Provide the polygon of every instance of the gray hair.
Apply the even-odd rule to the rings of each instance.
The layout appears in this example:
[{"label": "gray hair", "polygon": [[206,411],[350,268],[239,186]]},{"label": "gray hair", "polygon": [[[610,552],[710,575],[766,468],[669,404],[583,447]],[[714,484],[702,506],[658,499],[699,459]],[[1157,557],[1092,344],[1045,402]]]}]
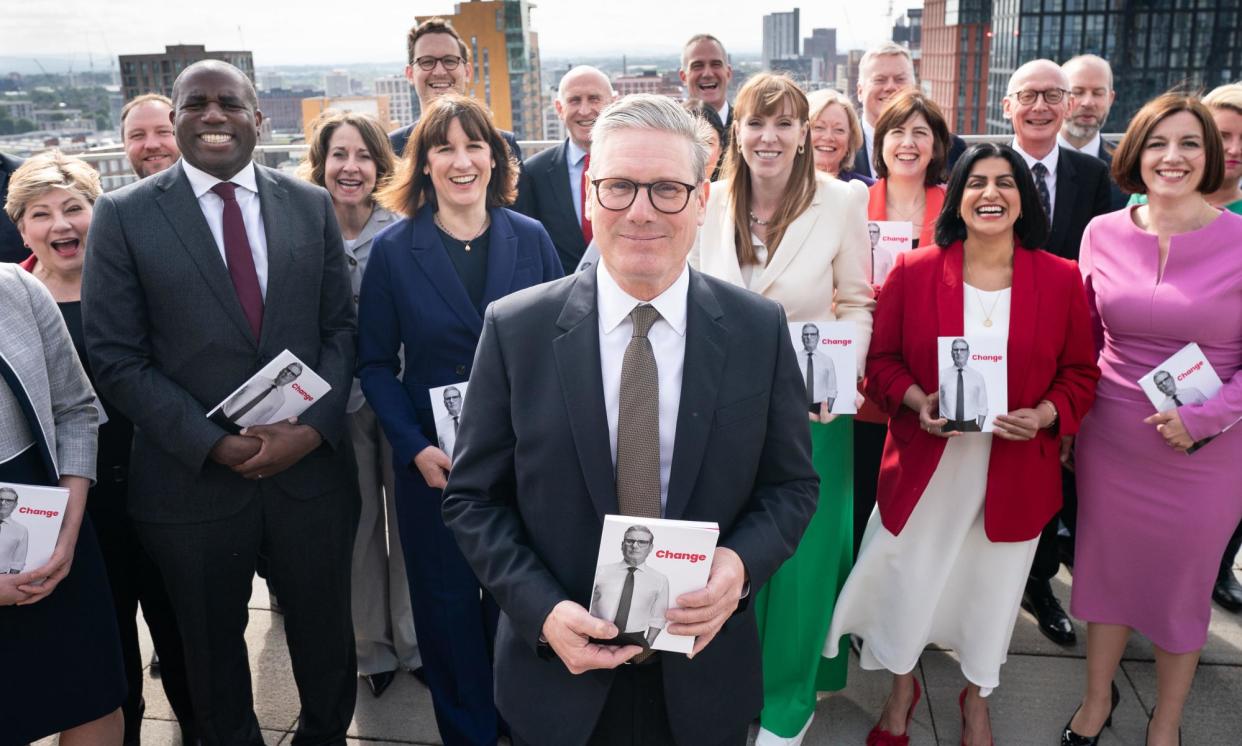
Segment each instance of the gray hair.
[{"label": "gray hair", "polygon": [[687,52],[690,47],[700,42],[708,41],[716,44],[721,51],[725,63],[729,65],[729,57],[722,42],[716,37],[710,34],[700,33],[691,37],[683,46],[681,57],[681,69],[685,71],[687,63]]},{"label": "gray hair", "polygon": [[592,152],[600,152],[611,135],[621,130],[643,130],[668,132],[687,139],[694,184],[702,181],[710,148],[709,140],[715,134],[710,125],[703,120],[690,115],[674,100],[666,96],[640,93],[626,96],[609,105],[598,117],[592,129]]},{"label": "gray hair", "polygon": [[908,48],[891,41],[887,41],[869,50],[861,57],[859,64],[859,79],[866,79],[868,69],[875,58],[886,56],[900,56],[904,57],[911,71],[912,83],[914,76],[914,67],[912,54]]}]

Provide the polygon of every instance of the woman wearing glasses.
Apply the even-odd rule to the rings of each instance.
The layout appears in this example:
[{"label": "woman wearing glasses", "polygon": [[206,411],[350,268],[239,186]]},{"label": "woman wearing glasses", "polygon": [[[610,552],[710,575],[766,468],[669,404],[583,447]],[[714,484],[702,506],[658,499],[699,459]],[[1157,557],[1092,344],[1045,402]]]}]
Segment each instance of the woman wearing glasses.
[{"label": "woman wearing glasses", "polygon": [[[853,321],[860,374],[871,334],[872,291],[867,277],[869,242],[866,226],[867,189],[861,182],[844,182],[815,170],[807,98],[789,78],[764,73],[750,78],[736,97],[731,146],[726,154],[723,177],[710,192],[698,259],[701,271],[781,302],[790,322]],[[852,423],[846,419],[834,421],[825,404],[810,416],[814,462],[821,479],[819,506],[796,552],[758,593],[754,604],[763,644],[764,700],[758,745],[801,742],[815,709],[816,691],[843,689],[848,652],[829,660],[821,658],[835,600],[852,563]],[[856,372],[842,372],[851,382]]]},{"label": "woman wearing glasses", "polygon": [[490,650],[497,612],[496,604],[484,594],[440,516],[441,493],[452,464],[437,442],[428,389],[468,381],[486,306],[498,297],[561,276],[561,264],[547,232],[536,222],[504,208],[513,201],[518,167],[481,104],[455,93],[436,97],[412,132],[404,160],[376,201],[404,218],[376,235],[361,286],[359,305],[358,374],[366,399],[378,416],[392,448],[396,472],[397,511],[418,640],[441,736],[445,744],[496,744],[498,723],[492,697]]}]

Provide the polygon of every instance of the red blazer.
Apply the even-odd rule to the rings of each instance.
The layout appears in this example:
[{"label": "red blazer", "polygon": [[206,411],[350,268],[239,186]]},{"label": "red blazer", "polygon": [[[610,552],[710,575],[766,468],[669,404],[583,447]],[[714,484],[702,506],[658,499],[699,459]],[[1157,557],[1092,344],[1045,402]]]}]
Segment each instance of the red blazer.
[{"label": "red blazer", "polygon": [[[918,238],[921,247],[931,246],[934,242],[935,223],[942,209],[946,194],[946,186],[942,184],[925,187],[925,214],[923,227]],[[886,179],[878,179],[869,189],[868,220],[875,221],[888,221],[886,201]]]},{"label": "red blazer", "polygon": [[[1034,539],[1062,504],[1059,435],[1075,434],[1093,399],[1099,374],[1084,289],[1076,263],[1048,253],[1020,248],[1015,249],[1008,344],[1008,410],[1033,407],[1046,398],[1058,409],[1058,425],[1023,443],[994,438],[992,442],[985,499],[985,527],[988,538],[998,543]],[[877,502],[885,529],[899,535],[926,488],[944,451],[946,440],[921,430],[917,413],[902,404],[903,395],[913,383],[930,393],[938,388],[937,337],[963,335],[963,245],[959,241],[948,248],[928,247],[901,254],[879,294],[864,384],[867,397],[890,416],[877,491]]]}]

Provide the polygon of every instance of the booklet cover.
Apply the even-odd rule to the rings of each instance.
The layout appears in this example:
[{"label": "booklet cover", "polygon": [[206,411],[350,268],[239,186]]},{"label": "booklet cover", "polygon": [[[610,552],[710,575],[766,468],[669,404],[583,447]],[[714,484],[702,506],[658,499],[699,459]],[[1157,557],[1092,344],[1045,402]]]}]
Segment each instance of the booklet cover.
[{"label": "booklet cover", "polygon": [[40,568],[49,561],[54,551],[69,497],[69,489],[57,487],[46,487],[0,482],[0,574],[19,573]]},{"label": "booklet cover", "polygon": [[828,402],[830,414],[856,414],[858,359],[857,358],[856,327],[853,321],[789,322],[790,335],[799,363],[807,393],[808,411],[820,413],[822,402]]},{"label": "booklet cover", "polygon": [[468,381],[429,389],[429,393],[439,448],[452,459],[459,426],[461,413],[468,386]]},{"label": "booklet cover", "polygon": [[662,651],[688,653],[693,649],[694,637],[665,633],[667,609],[674,608],[678,596],[705,588],[719,535],[717,523],[606,515],[602,531],[598,559],[589,612],[594,616],[614,622],[621,632],[616,639],[596,642],[622,645],[631,644]]},{"label": "booklet cover", "polygon": [[869,221],[867,225],[872,257],[872,285],[881,286],[895,263],[897,254],[913,249],[913,224],[907,221]]},{"label": "booklet cover", "polygon": [[[1138,380],[1139,385],[1158,412],[1166,412],[1188,404],[1201,403],[1216,395],[1223,383],[1197,343],[1189,343]],[[1194,453],[1213,438],[1207,437],[1187,449],[1187,453]]]},{"label": "booklet cover", "polygon": [[977,432],[992,432],[995,415],[1008,412],[1007,380],[1007,339],[1002,336],[938,337],[939,394],[940,416],[950,421],[943,427],[944,431]]},{"label": "booklet cover", "polygon": [[299,415],[331,390],[331,386],[287,349],[279,354],[208,413],[207,417],[230,431],[251,426],[272,424]]}]

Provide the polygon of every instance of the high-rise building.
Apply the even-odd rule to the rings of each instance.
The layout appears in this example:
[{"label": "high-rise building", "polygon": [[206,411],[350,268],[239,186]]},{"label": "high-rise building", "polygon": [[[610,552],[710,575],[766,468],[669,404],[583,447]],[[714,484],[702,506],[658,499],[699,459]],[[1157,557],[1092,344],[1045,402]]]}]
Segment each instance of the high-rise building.
[{"label": "high-rise building", "polygon": [[375,118],[386,132],[395,129],[390,117],[388,96],[350,96],[338,97],[323,96],[302,99],[303,132],[309,141],[311,134],[311,126],[315,119],[324,111],[330,109],[367,114]]},{"label": "high-rise building", "polygon": [[324,75],[324,82],[323,86],[326,96],[333,97],[351,96],[350,77],[346,71],[340,70],[332,70]]},{"label": "high-rise building", "polygon": [[265,123],[270,123],[272,131],[290,133],[303,131],[303,112],[302,99],[324,97],[324,91],[311,89],[293,90],[280,88],[259,91],[259,108],[263,112]]},{"label": "high-rise building", "polygon": [[800,33],[799,28],[800,10],[796,8],[789,12],[777,12],[763,16],[762,53],[764,68],[770,69],[772,60],[796,58],[800,56]]},{"label": "high-rise building", "polygon": [[266,71],[257,73],[257,87],[261,90],[275,90],[285,88],[285,82],[284,77],[281,73]]},{"label": "high-rise building", "polygon": [[402,127],[415,121],[413,102],[415,94],[413,88],[405,77],[400,75],[375,78],[374,83],[374,94],[379,95],[387,95],[389,99],[389,110],[391,119],[395,127]]},{"label": "high-rise building", "polygon": [[[512,130],[519,139],[543,139],[543,100],[541,94],[538,36],[530,27],[530,0],[468,0],[455,4],[454,14],[443,17],[450,21],[470,49],[475,78],[467,93],[488,106],[498,127]],[[421,22],[431,16],[418,16],[416,21]]]},{"label": "high-rise building", "polygon": [[557,95],[556,87],[551,87],[545,92],[544,121],[544,139],[558,141],[563,140],[566,136],[564,124],[556,110],[554,103]]},{"label": "high-rise building", "polygon": [[817,28],[812,30],[812,35],[803,39],[803,55],[809,58],[817,58],[823,60],[824,76],[827,80],[832,81],[836,79],[836,62],[837,54],[836,45],[837,30],[833,28]]},{"label": "high-rise building", "polygon": [[143,94],[153,92],[171,96],[173,83],[178,74],[186,67],[196,62],[207,59],[221,60],[238,68],[254,82],[255,76],[252,52],[246,51],[207,51],[203,45],[167,45],[163,53],[151,54],[119,55],[122,88],[126,101]]},{"label": "high-rise building", "polygon": [[843,60],[839,59],[837,67],[837,79],[836,88],[854,100],[856,104],[861,105],[857,100],[857,87],[859,79],[860,64],[865,51],[860,49],[850,49],[844,56]]},{"label": "high-rise building", "polygon": [[922,55],[920,79],[925,90],[942,109],[951,130],[959,134],[980,134],[986,131],[987,119],[989,54],[992,37],[991,30],[992,0],[926,0],[923,10],[922,29]]},{"label": "high-rise building", "polygon": [[619,96],[623,96],[638,93],[647,93],[670,96],[676,98],[680,98],[682,94],[682,88],[679,80],[675,83],[671,82],[656,69],[637,70],[630,74],[617,75],[612,80],[613,88]]},{"label": "high-rise building", "polygon": [[924,8],[911,8],[895,22],[892,31],[892,41],[906,47],[910,50],[916,78],[921,78],[921,58],[923,18]]},{"label": "high-rise building", "polygon": [[1042,57],[1060,62],[1081,53],[1096,53],[1111,63],[1117,97],[1103,130],[1120,132],[1145,101],[1170,88],[1181,85],[1209,88],[1242,78],[1242,11],[1237,0],[1124,0],[1052,1],[1042,4],[1028,0],[992,0],[992,38],[990,50],[987,127],[990,133],[1010,133],[1011,125],[1003,116],[1003,102],[1009,77],[1022,63]]}]

